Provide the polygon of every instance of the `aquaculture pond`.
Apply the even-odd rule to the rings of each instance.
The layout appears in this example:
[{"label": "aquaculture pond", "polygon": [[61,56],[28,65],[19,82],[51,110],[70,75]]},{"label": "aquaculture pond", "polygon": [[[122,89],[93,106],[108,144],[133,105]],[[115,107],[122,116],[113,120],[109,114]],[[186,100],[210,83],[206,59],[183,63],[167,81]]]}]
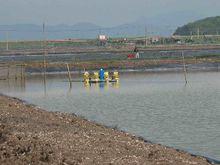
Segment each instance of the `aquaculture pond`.
[{"label": "aquaculture pond", "polygon": [[133,72],[131,73],[120,73],[120,83],[85,84],[79,81],[82,75],[72,75],[74,81],[71,89],[66,75],[48,75],[45,83],[43,75],[34,75],[26,77],[25,81],[21,81],[20,79],[7,81],[0,81],[0,92],[12,96],[17,97],[45,109],[49,111],[59,111],[76,114],[105,125],[117,128],[142,137],[153,142],[169,146],[188,151],[192,153],[209,157],[220,160],[220,72],[195,72],[187,74],[188,84],[185,84],[183,73],[165,73]]}]

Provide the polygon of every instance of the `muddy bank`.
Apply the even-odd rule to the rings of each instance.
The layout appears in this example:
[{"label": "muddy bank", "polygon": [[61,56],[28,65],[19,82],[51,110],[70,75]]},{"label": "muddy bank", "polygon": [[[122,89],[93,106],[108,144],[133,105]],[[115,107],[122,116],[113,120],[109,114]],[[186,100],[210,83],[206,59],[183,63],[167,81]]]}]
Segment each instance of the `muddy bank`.
[{"label": "muddy bank", "polygon": [[156,164],[171,165],[182,165],[189,164],[208,165],[207,160],[201,157],[196,157],[184,152],[178,151],[174,149],[155,144],[152,144],[145,141],[132,135],[109,128],[103,126],[69,114],[48,112],[34,106],[28,105],[16,99],[9,98],[4,96],[0,96],[0,164],[143,164],[152,165]]},{"label": "muddy bank", "polygon": [[[182,60],[176,59],[172,59],[168,60],[123,60],[119,61],[117,60],[107,61],[109,60],[103,61],[98,61],[76,62],[78,63],[73,62],[69,62],[70,71],[75,72],[80,72],[86,70],[91,70],[89,71],[96,70],[102,68],[106,70],[132,70],[153,71],[165,71],[169,70],[174,71],[183,70],[183,64]],[[220,67],[220,60],[218,59],[196,59],[198,60],[192,59],[188,59],[186,60],[187,70],[190,71],[194,71],[209,70],[218,71]],[[39,63],[27,63],[25,66],[25,71],[28,73],[41,73],[44,71],[43,68],[43,63],[37,62]],[[67,71],[66,64],[67,63],[48,63],[47,66],[47,72],[65,72]]]},{"label": "muddy bank", "polygon": [[[47,54],[67,54],[74,53],[78,54],[85,53],[126,53],[130,52],[134,50],[134,46],[130,45],[118,46],[105,46],[105,47],[94,45],[90,43],[89,45],[81,46],[62,46],[56,47],[58,46],[48,48],[48,46],[46,50]],[[140,46],[138,50],[145,51],[172,51],[199,50],[218,50],[220,49],[220,45],[216,44],[198,44],[193,45],[153,45],[145,47]],[[26,46],[28,48],[25,48],[22,44],[22,48],[11,48],[8,50],[3,49],[0,51],[0,55],[6,56],[9,55],[25,55],[23,54],[30,55],[43,55],[45,51],[45,49],[42,48],[41,43],[40,44],[37,48],[33,48]]]}]

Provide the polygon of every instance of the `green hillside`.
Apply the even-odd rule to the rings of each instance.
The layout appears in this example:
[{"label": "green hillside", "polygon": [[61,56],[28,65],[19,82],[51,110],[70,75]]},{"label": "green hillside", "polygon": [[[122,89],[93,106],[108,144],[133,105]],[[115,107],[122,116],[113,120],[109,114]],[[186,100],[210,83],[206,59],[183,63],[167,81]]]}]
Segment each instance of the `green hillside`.
[{"label": "green hillside", "polygon": [[196,21],[192,23],[190,23],[181,27],[177,28],[177,29],[174,34],[175,35],[197,35],[199,31],[200,36],[201,35],[213,35],[220,34],[220,16],[215,16],[217,17],[211,17]]}]

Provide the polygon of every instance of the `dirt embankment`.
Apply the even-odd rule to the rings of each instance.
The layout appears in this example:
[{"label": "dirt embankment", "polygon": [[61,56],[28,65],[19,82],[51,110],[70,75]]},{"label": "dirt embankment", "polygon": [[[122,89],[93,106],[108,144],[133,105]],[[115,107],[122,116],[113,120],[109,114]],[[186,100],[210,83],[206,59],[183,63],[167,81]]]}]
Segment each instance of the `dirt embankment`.
[{"label": "dirt embankment", "polygon": [[16,99],[9,98],[4,96],[0,96],[0,164],[82,164],[140,164],[153,165],[157,164],[162,165],[207,165],[209,164],[204,158],[192,156],[188,153],[176,151],[176,150],[159,145],[145,142],[141,139],[133,136],[129,134],[105,127],[70,114],[48,112],[33,106],[27,105]]},{"label": "dirt embankment", "polygon": [[[168,68],[172,68],[176,69],[178,67],[182,69],[182,65],[183,65],[182,59],[159,59],[155,60],[149,59],[151,60],[142,59],[144,60],[111,60],[95,61],[69,62],[69,66],[71,71],[83,71],[84,69],[89,70],[96,70],[100,68],[104,68],[106,70],[112,70],[141,69],[151,69]],[[220,59],[216,58],[194,58],[196,59],[189,58],[191,59],[186,59],[185,61],[187,65],[200,67],[202,69],[211,67],[217,70],[220,63]],[[31,73],[36,73],[43,72],[43,63],[41,62],[30,62],[25,65],[25,71]],[[64,63],[47,63],[47,72],[54,72],[67,71],[66,64],[66,63],[62,62]],[[188,67],[187,69],[189,70],[192,68]]]},{"label": "dirt embankment", "polygon": [[[66,47],[68,46],[55,47],[47,48],[46,51],[47,54],[68,54],[75,53],[73,54],[90,53],[124,53],[133,52],[134,48],[134,46],[117,46],[99,47],[95,46],[79,47],[81,46],[75,47]],[[169,51],[198,50],[218,50],[220,49],[220,45],[218,44],[197,44],[195,45],[153,45],[145,47],[139,47],[140,52],[141,51]],[[32,48],[27,49],[23,48],[24,49],[19,49],[1,50],[0,53],[1,56],[6,55],[26,55],[24,54],[31,55],[42,55],[45,53],[45,49],[40,48],[36,49],[37,48],[30,49]]]}]

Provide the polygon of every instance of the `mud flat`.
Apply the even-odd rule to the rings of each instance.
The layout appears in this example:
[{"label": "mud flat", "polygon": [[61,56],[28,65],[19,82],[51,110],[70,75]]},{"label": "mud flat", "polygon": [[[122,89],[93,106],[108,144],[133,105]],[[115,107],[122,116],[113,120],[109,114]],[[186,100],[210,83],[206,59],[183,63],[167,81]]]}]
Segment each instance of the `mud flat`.
[{"label": "mud flat", "polygon": [[157,164],[162,165],[207,165],[210,163],[203,157],[192,156],[191,154],[156,144],[151,143],[127,133],[119,131],[113,128],[108,128],[106,127],[76,116],[71,114],[48,112],[35,106],[29,105],[17,99],[0,95],[0,164],[140,164],[153,165]]}]

